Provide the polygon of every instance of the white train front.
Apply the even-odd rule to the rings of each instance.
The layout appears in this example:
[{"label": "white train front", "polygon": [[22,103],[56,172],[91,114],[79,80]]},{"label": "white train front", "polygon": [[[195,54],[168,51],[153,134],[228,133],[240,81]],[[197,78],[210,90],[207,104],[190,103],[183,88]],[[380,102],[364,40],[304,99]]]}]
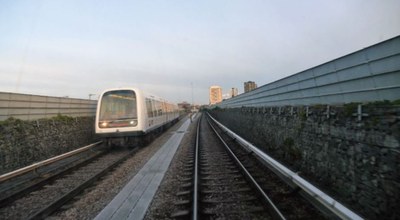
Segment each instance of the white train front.
[{"label": "white train front", "polygon": [[160,130],[165,126],[177,120],[179,116],[179,111],[177,106],[158,97],[146,93],[141,90],[133,88],[120,88],[116,89],[110,89],[103,92],[100,97],[97,106],[95,129],[97,135],[106,139],[108,145],[132,145],[139,139],[138,137],[145,135],[154,131]]}]

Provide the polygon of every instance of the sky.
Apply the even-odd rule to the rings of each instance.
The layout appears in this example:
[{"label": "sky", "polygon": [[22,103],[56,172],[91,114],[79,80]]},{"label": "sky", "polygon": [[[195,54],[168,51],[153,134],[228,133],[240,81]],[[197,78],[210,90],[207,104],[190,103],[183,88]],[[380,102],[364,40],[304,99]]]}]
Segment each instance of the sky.
[{"label": "sky", "polygon": [[220,85],[227,94],[232,87],[239,88],[239,93],[243,93],[243,82],[254,81],[261,86],[394,37],[400,35],[400,0],[299,0],[144,0],[140,1],[130,0],[0,0],[0,92],[7,92],[54,96],[67,96],[73,98],[89,98],[89,93],[98,95],[105,89],[123,87],[135,87],[174,102],[186,102],[198,104],[209,104],[209,86]]}]

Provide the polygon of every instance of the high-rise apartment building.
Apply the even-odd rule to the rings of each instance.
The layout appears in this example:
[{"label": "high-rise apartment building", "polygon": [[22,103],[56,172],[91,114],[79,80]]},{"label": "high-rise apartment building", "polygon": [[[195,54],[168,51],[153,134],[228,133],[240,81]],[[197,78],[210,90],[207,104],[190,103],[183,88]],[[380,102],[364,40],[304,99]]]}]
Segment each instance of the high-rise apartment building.
[{"label": "high-rise apartment building", "polygon": [[232,98],[233,97],[234,97],[238,95],[238,89],[236,88],[231,88],[230,94]]},{"label": "high-rise apartment building", "polygon": [[252,81],[247,81],[249,82],[244,82],[244,92],[248,92],[257,88],[257,84],[256,83]]},{"label": "high-rise apartment building", "polygon": [[210,103],[211,105],[214,104],[218,103],[222,101],[222,88],[219,86],[211,86],[209,91],[211,92],[209,92],[210,98]]}]

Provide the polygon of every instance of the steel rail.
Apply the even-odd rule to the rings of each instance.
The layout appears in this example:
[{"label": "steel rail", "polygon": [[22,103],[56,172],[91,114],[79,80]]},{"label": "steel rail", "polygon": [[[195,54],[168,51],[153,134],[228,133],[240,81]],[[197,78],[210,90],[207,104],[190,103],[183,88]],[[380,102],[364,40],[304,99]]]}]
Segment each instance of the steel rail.
[{"label": "steel rail", "polygon": [[335,200],[331,197],[317,188],[294,172],[284,166],[277,161],[272,158],[244,139],[233,132],[216,120],[210,115],[207,113],[210,118],[223,130],[230,136],[236,139],[236,141],[247,148],[258,156],[264,161],[271,166],[274,170],[287,178],[294,184],[299,187],[310,196],[315,199],[315,201],[322,205],[338,217],[342,219],[357,220],[362,220],[363,218],[343,205],[339,202]]},{"label": "steel rail", "polygon": [[28,220],[41,219],[43,219],[50,215],[55,211],[61,207],[66,203],[72,199],[85,189],[92,185],[96,181],[103,176],[108,172],[113,169],[128,158],[139,149],[135,148],[125,155],[111,164],[107,167],[98,172],[93,175],[88,179],[81,184],[77,186],[73,189],[61,196],[50,204],[40,210],[29,217]]},{"label": "steel rail", "polygon": [[194,173],[193,188],[192,197],[193,201],[192,210],[192,220],[197,220],[198,218],[198,194],[199,177],[198,179],[199,171],[199,165],[198,167],[199,161],[199,143],[200,125],[202,117],[198,120],[196,135],[195,151],[194,160]]},{"label": "steel rail", "polygon": [[286,219],[280,211],[273,202],[268,196],[257,182],[252,176],[249,172],[236,156],[227,144],[223,139],[218,133],[214,127],[210,122],[211,121],[207,120],[214,132],[218,137],[223,145],[225,146],[225,148],[233,159],[243,172],[246,177],[255,188],[260,195],[263,199],[263,200],[267,205],[271,215],[276,219],[280,219],[284,220]]},{"label": "steel rail", "polygon": [[102,143],[102,141],[99,141],[92,144],[86,146],[54,157],[43,161],[39,162],[33,164],[5,174],[1,175],[0,176],[0,183],[1,183],[15,177],[37,169],[44,166],[61,160],[72,156],[88,150]]}]

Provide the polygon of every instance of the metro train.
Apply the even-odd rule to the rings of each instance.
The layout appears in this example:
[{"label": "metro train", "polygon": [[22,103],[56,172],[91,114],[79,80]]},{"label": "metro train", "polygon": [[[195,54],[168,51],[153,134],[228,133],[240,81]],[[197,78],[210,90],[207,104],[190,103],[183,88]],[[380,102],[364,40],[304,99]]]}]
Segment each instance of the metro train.
[{"label": "metro train", "polygon": [[177,121],[179,117],[179,111],[178,106],[158,97],[149,94],[139,89],[133,88],[118,88],[114,89],[109,89],[104,91],[99,98],[97,106],[95,125],[95,131],[97,135],[103,138],[108,146],[133,146],[139,143],[149,134],[159,131]]}]

